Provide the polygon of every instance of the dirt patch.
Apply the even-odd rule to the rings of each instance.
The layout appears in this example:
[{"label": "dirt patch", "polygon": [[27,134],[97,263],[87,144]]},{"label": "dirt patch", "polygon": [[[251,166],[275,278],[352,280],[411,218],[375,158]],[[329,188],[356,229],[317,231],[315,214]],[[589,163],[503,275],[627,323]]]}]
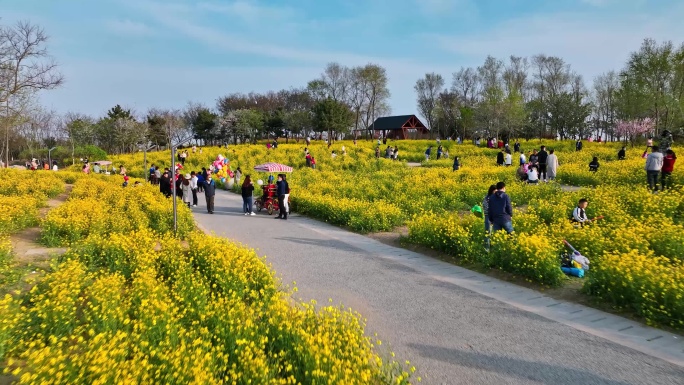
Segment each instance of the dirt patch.
[{"label": "dirt patch", "polygon": [[[47,261],[56,255],[60,255],[66,252],[66,248],[46,248],[39,243],[41,229],[38,227],[31,227],[10,236],[10,240],[15,258],[17,262],[18,268],[34,267],[49,268]],[[52,209],[62,204],[67,200],[70,193],[74,185],[66,185],[65,192],[52,199],[48,200],[47,205],[39,210],[39,218],[44,219],[48,212]]]},{"label": "dirt patch", "polygon": [[[408,250],[489,276],[497,279],[542,292],[549,297],[560,300],[579,304],[646,324],[645,320],[632,312],[610,305],[584,293],[582,289],[585,280],[580,278],[568,277],[561,287],[550,287],[531,282],[521,277],[496,269],[486,268],[478,264],[467,262],[459,258],[424,246],[411,243],[407,240],[408,232],[408,227],[399,227],[390,232],[375,233],[367,234],[368,237],[387,245]],[[656,326],[674,334],[684,335],[682,331],[673,329],[666,326]]]}]

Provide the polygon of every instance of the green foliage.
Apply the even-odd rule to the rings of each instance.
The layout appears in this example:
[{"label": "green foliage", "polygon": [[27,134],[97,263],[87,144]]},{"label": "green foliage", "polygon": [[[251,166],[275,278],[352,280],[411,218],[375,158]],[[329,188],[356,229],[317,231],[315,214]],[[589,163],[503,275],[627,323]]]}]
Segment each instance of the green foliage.
[{"label": "green foliage", "polygon": [[313,108],[313,124],[315,131],[320,132],[328,131],[329,132],[345,132],[352,124],[354,120],[354,116],[348,106],[341,102],[329,98],[315,104]]}]

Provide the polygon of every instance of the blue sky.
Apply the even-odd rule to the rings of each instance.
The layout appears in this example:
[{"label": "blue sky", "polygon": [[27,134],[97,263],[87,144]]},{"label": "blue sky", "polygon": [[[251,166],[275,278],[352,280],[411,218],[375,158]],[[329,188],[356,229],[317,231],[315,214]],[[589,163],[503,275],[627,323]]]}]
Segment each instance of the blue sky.
[{"label": "blue sky", "polygon": [[27,20],[42,25],[51,38],[49,48],[67,79],[63,88],[42,94],[43,105],[58,112],[76,111],[98,116],[117,103],[143,113],[150,107],[184,107],[189,100],[214,106],[217,97],[234,92],[264,91],[303,86],[309,80],[318,77],[327,63],[334,61],[350,66],[373,62],[384,66],[389,71],[392,113],[401,114],[416,113],[414,82],[427,72],[439,72],[450,82],[452,73],[462,66],[478,66],[488,54],[504,59],[512,54],[526,56],[542,53],[563,57],[589,84],[596,75],[622,66],[630,52],[637,49],[645,37],[682,43],[684,39],[684,3],[677,0],[378,0],[209,0],[205,1],[173,0],[4,0],[0,6],[1,24]]}]

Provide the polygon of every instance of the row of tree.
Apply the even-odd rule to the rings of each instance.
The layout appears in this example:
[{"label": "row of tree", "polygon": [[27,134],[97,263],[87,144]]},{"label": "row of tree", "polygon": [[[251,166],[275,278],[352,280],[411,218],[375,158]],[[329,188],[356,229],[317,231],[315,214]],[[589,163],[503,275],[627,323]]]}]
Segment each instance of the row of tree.
[{"label": "row of tree", "polygon": [[[152,108],[143,114],[116,105],[99,119],[74,112],[59,116],[36,106],[34,97],[38,91],[55,88],[62,83],[62,77],[46,50],[47,37],[42,29],[25,22],[15,26],[0,28],[0,116],[4,129],[2,155],[6,160],[24,150],[32,154],[40,148],[51,147],[59,143],[70,147],[74,159],[78,148],[94,144],[111,153],[128,152],[152,146],[165,147],[190,139],[205,144],[252,142],[262,138],[282,137],[298,139],[310,135],[340,137],[351,134],[367,136],[369,128],[376,118],[390,114],[387,70],[376,64],[349,68],[337,63],[329,63],[321,75],[303,87],[263,93],[232,93],[218,99],[214,108],[190,102],[183,110]],[[512,56],[505,61],[489,56],[480,67],[456,70],[448,86],[442,75],[430,72],[416,82],[417,109],[430,130],[430,136],[471,138],[479,136],[535,138],[561,138],[597,136],[608,139],[630,139],[648,132],[657,135],[665,129],[680,134],[684,123],[684,44],[677,48],[670,42],[659,44],[647,38],[638,51],[633,52],[621,72],[611,71],[596,78],[590,89],[562,58],[540,55],[529,58]]]},{"label": "row of tree", "polygon": [[417,107],[432,132],[443,137],[458,135],[466,138],[475,135],[531,138],[536,137],[562,138],[595,136],[610,140],[631,139],[640,134],[660,135],[665,129],[680,135],[684,124],[684,43],[676,49],[671,41],[660,44],[651,39],[646,39],[638,51],[633,52],[621,72],[611,71],[596,77],[590,89],[562,58],[539,55],[529,58],[511,56],[506,62],[490,56],[478,68],[462,68],[453,74],[450,86],[446,85],[443,76],[433,73],[427,74],[416,82]]}]

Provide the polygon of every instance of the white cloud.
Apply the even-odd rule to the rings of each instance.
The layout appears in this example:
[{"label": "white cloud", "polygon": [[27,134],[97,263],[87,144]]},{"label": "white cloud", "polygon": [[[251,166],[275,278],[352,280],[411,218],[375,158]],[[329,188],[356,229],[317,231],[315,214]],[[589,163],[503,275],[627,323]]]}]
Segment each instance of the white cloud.
[{"label": "white cloud", "polygon": [[219,3],[217,2],[201,2],[196,5],[200,10],[224,14],[228,16],[233,16],[249,23],[262,23],[277,20],[286,20],[294,17],[298,14],[293,8],[287,7],[279,7],[263,5],[253,0],[239,0]]},{"label": "white cloud", "polygon": [[152,36],[156,34],[155,30],[151,27],[144,23],[135,21],[128,19],[118,19],[116,20],[110,20],[105,23],[105,26],[111,31],[115,33],[120,35],[141,36]]}]

